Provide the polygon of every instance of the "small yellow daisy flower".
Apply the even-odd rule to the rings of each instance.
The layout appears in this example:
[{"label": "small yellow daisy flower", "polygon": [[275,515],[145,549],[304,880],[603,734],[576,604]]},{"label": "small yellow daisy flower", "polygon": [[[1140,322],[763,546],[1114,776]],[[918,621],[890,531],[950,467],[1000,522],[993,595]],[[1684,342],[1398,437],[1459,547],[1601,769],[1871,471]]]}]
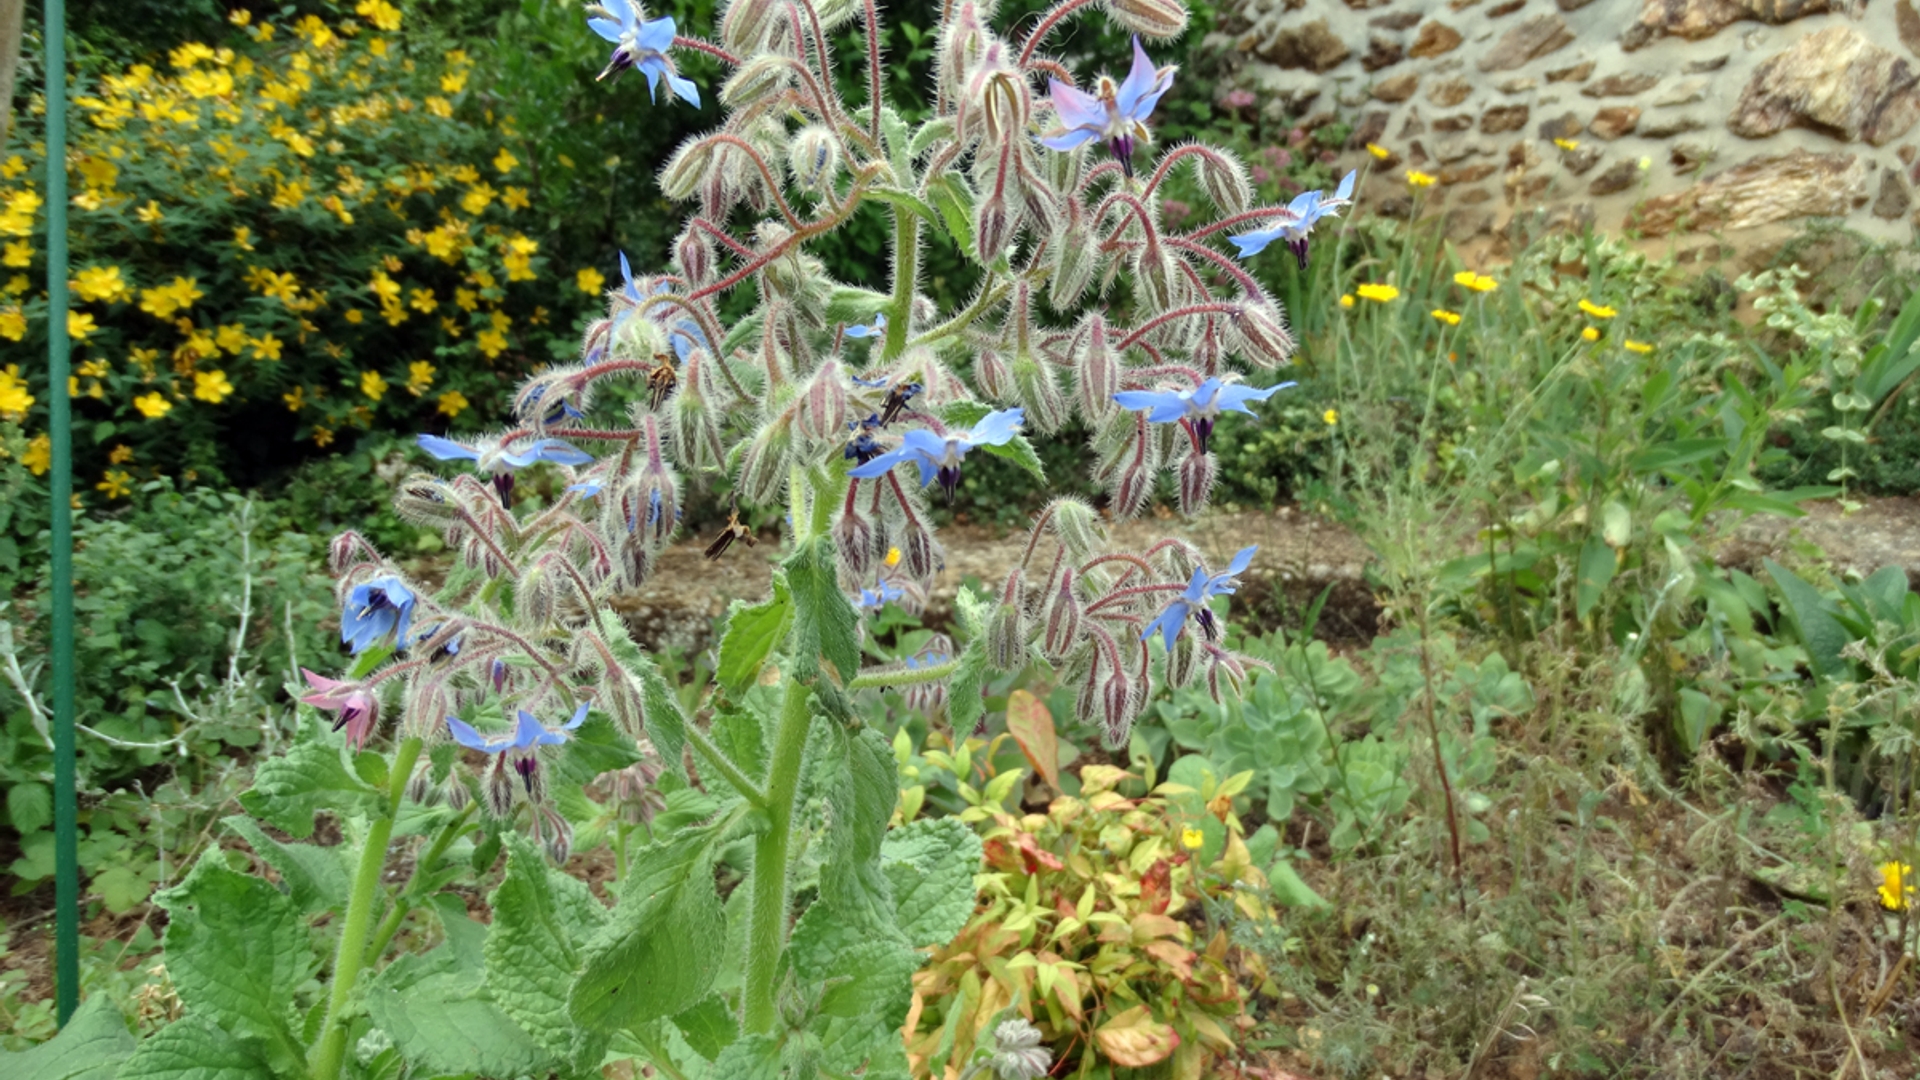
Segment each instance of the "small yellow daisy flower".
[{"label": "small yellow daisy flower", "polygon": [[1436,179],[1433,175],[1415,170],[1409,170],[1406,174],[1406,179],[1410,186],[1418,188],[1426,188],[1435,185]]},{"label": "small yellow daisy flower", "polygon": [[600,271],[592,267],[580,269],[576,274],[576,285],[581,292],[591,295],[597,295],[605,285],[605,277]]},{"label": "small yellow daisy flower", "polygon": [[449,390],[438,397],[437,411],[451,418],[456,417],[469,407],[469,402],[459,390]]},{"label": "small yellow daisy flower", "polygon": [[1640,354],[1647,354],[1654,351],[1654,345],[1647,343],[1628,339],[1623,342],[1623,347],[1632,352]]},{"label": "small yellow daisy flower", "polygon": [[1475,273],[1471,271],[1463,271],[1453,275],[1453,281],[1457,284],[1476,292],[1487,292],[1495,290],[1498,286],[1497,281],[1492,277]]},{"label": "small yellow daisy flower", "polygon": [[1429,313],[1433,318],[1450,326],[1458,326],[1463,318],[1459,313],[1436,308]]},{"label": "small yellow daisy flower", "polygon": [[1351,294],[1343,294],[1339,299],[1339,305],[1343,308],[1352,308],[1355,303],[1355,297]]},{"label": "small yellow daisy flower", "polygon": [[1598,305],[1584,298],[1578,304],[1579,309],[1589,316],[1598,319],[1609,319],[1617,316],[1617,311],[1611,307]]},{"label": "small yellow daisy flower", "polygon": [[1375,158],[1379,160],[1384,160],[1391,156],[1389,150],[1376,144],[1370,142],[1365,145],[1365,149]]},{"label": "small yellow daisy flower", "polygon": [[1337,425],[1339,419],[1339,415],[1337,410],[1330,408],[1323,413],[1323,421],[1329,426],[1333,426]]},{"label": "small yellow daisy flower", "polygon": [[1883,880],[1877,891],[1883,907],[1892,911],[1902,911],[1907,909],[1916,891],[1911,881],[1913,869],[1910,865],[1898,862],[1887,862],[1878,868]]},{"label": "small yellow daisy flower", "polygon": [[1582,339],[1588,342],[1595,342],[1599,339],[1600,335],[1596,328],[1590,326],[1582,329],[1581,334]]},{"label": "small yellow daisy flower", "polygon": [[135,409],[148,419],[157,419],[167,414],[173,407],[173,403],[157,391],[135,398],[133,402]]},{"label": "small yellow daisy flower", "polygon": [[127,496],[131,490],[130,482],[131,478],[127,472],[120,470],[109,470],[103,474],[103,480],[95,485],[96,489],[103,492],[110,499],[122,498]]},{"label": "small yellow daisy flower", "polygon": [[1367,283],[1357,286],[1354,293],[1361,298],[1381,303],[1389,302],[1397,298],[1400,294],[1396,286],[1386,284]]},{"label": "small yellow daisy flower", "polygon": [[218,404],[234,393],[235,389],[222,369],[209,372],[195,372],[195,386],[193,395],[196,399]]},{"label": "small yellow daisy flower", "polygon": [[1189,850],[1197,850],[1204,845],[1204,834],[1200,829],[1192,826],[1187,826],[1182,829],[1181,842],[1182,846]]}]

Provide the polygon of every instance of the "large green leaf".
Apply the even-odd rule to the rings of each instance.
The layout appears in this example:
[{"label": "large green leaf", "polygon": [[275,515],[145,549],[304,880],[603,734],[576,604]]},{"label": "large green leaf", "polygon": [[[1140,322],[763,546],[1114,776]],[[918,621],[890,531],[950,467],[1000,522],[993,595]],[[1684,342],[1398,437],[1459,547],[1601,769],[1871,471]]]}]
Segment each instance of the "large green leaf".
[{"label": "large green leaf", "polygon": [[221,823],[250,846],[279,875],[281,884],[298,910],[309,915],[325,910],[345,908],[349,889],[348,871],[341,858],[339,849],[306,844],[282,843],[269,837],[252,819],[242,815],[233,815],[222,819]]},{"label": "large green leaf", "polygon": [[978,836],[955,818],[920,819],[890,833],[882,846],[882,866],[891,883],[897,924],[912,945],[918,948],[944,946],[963,927],[975,908],[974,874],[979,870],[983,847]]},{"label": "large green leaf", "polygon": [[575,1028],[567,1011],[567,996],[579,967],[578,943],[606,922],[606,911],[588,895],[585,905],[556,898],[555,879],[539,849],[517,832],[507,831],[508,870],[489,901],[494,917],[484,945],[487,990],[492,1000],[546,1051],[571,1062],[577,1072],[598,1064],[606,1049],[606,1036],[591,1036]]},{"label": "large green leaf", "polygon": [[0,1052],[0,1075],[10,1080],[112,1080],[122,1064],[135,1049],[136,1043],[123,1016],[106,993],[97,992],[84,1002],[53,1039],[18,1053]]},{"label": "large green leaf", "polygon": [[724,918],[711,873],[715,853],[709,830],[686,828],[669,841],[652,844],[635,853],[618,902],[608,922],[583,949],[583,970],[570,989],[569,1012],[576,1024],[598,1031],[610,1032],[680,1013],[698,1003],[707,993],[722,959]]},{"label": "large green leaf", "polygon": [[374,809],[380,796],[344,764],[338,746],[323,740],[302,740],[282,754],[263,759],[256,765],[252,788],[238,796],[243,807],[255,817],[301,840],[313,835],[315,815],[323,809],[343,813],[363,813]]},{"label": "large green leaf", "polygon": [[794,673],[802,678],[814,671],[817,657],[824,657],[844,682],[857,675],[860,659],[857,614],[846,594],[839,589],[837,562],[830,538],[816,537],[801,544],[783,564],[795,604],[793,660],[799,670]]},{"label": "large green leaf", "polygon": [[306,927],[292,901],[268,882],[227,869],[218,848],[210,850],[179,885],[156,895],[155,902],[170,914],[164,941],[167,970],[188,1012],[239,1037],[259,1038],[272,1051],[277,1068],[298,1060],[302,1053],[292,1037],[287,1017],[295,989],[306,980],[315,964]]},{"label": "large green leaf", "polygon": [[640,693],[647,734],[669,769],[677,772],[682,771],[686,721],[672,687],[661,674],[653,660],[633,643],[619,617],[613,612],[604,610],[598,615],[601,633],[626,675],[634,681]]},{"label": "large green leaf", "polygon": [[1584,620],[1598,603],[1616,571],[1617,555],[1599,534],[1588,537],[1579,557],[1576,590],[1576,615]]},{"label": "large green leaf", "polygon": [[890,921],[891,911],[888,884],[878,868],[881,844],[898,796],[896,765],[890,744],[876,728],[867,727],[849,735],[839,724],[817,717],[808,755],[809,769],[819,777],[815,787],[824,789],[829,807],[824,863],[819,873],[822,899],[850,913],[864,913],[870,921]]},{"label": "large green leaf", "polygon": [[930,201],[941,214],[947,234],[952,238],[967,259],[980,262],[975,251],[972,222],[974,211],[974,194],[960,174],[949,172],[930,178],[924,188]]},{"label": "large green leaf", "polygon": [[491,997],[482,971],[467,967],[464,958],[444,946],[426,954],[405,955],[381,972],[367,996],[367,1008],[372,1021],[391,1036],[403,1057],[427,1075],[478,1074],[497,1078],[547,1073],[554,1068],[557,1059],[532,1038]]},{"label": "large green leaf", "polygon": [[1816,675],[1827,678],[1842,678],[1848,673],[1848,664],[1840,655],[1850,639],[1846,631],[1827,609],[1826,600],[1819,591],[1788,569],[1768,558],[1762,564],[1782,595],[1787,614],[1797,630],[1808,656],[1810,666]]},{"label": "large green leaf", "polygon": [[141,1042],[118,1072],[117,1080],[278,1080],[275,1072],[262,1045],[255,1040],[244,1039],[222,1029],[216,1022],[194,1014],[168,1025]]},{"label": "large green leaf", "polygon": [[772,578],[772,598],[760,604],[747,606],[737,601],[732,605],[719,650],[716,678],[729,695],[738,696],[757,679],[766,659],[784,638],[793,618],[793,609],[790,590],[783,574],[775,573]]}]

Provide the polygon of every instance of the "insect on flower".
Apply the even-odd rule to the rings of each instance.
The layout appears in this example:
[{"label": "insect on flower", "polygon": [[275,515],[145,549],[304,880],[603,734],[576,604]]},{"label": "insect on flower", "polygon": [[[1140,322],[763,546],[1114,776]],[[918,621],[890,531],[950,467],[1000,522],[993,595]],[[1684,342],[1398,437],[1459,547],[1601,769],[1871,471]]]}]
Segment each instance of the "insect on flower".
[{"label": "insect on flower", "polygon": [[721,558],[736,540],[742,541],[749,547],[755,546],[757,542],[754,537],[751,528],[738,520],[737,497],[729,511],[729,519],[718,537],[705,549],[704,556],[708,561],[716,561]]},{"label": "insect on flower", "polygon": [[919,467],[923,489],[937,479],[950,501],[960,481],[962,459],[973,447],[1004,445],[1016,436],[1024,419],[1024,409],[1016,407],[987,414],[969,431],[950,432],[943,437],[925,429],[915,429],[905,434],[901,448],[881,455],[849,471],[849,476],[860,479],[873,479],[884,475],[898,465],[911,461]]},{"label": "insect on flower", "polygon": [[1265,388],[1256,388],[1236,383],[1224,383],[1218,378],[1208,378],[1190,391],[1123,391],[1114,395],[1114,400],[1124,409],[1147,412],[1147,420],[1152,423],[1179,423],[1190,432],[1200,453],[1206,453],[1213,428],[1220,413],[1228,411],[1254,415],[1246,405],[1248,401],[1264,401],[1279,391],[1297,384],[1288,382]]},{"label": "insect on flower", "polygon": [[606,68],[596,78],[601,80],[632,67],[638,67],[647,77],[651,97],[657,100],[657,83],[664,76],[674,94],[696,108],[701,104],[698,89],[693,82],[679,75],[667,53],[674,41],[677,26],[671,16],[643,22],[638,6],[627,0],[605,0],[588,6],[588,27],[605,40],[616,44]]},{"label": "insect on flower", "polygon": [[1136,35],[1133,39],[1133,63],[1127,79],[1118,84],[1105,74],[1098,79],[1092,95],[1054,79],[1049,79],[1051,99],[1062,123],[1061,129],[1042,137],[1041,142],[1050,149],[1067,152],[1093,139],[1104,139],[1110,152],[1130,180],[1134,175],[1132,157],[1136,144],[1150,141],[1151,135],[1145,123],[1164,94],[1171,88],[1175,67],[1155,69]]},{"label": "insect on flower", "polygon": [[1185,590],[1142,631],[1141,640],[1148,640],[1156,633],[1160,634],[1167,649],[1171,652],[1189,617],[1196,617],[1208,642],[1215,640],[1218,634],[1216,621],[1206,601],[1213,596],[1234,594],[1238,585],[1237,576],[1248,568],[1257,549],[1257,544],[1240,550],[1221,574],[1209,575],[1203,567],[1196,567]]},{"label": "insect on flower", "polygon": [[657,412],[666,399],[670,396],[678,381],[672,356],[662,353],[655,356],[655,366],[648,372],[649,402],[650,410]]},{"label": "insect on flower", "polygon": [[1229,240],[1239,248],[1238,257],[1244,259],[1257,255],[1276,239],[1283,239],[1296,258],[1300,269],[1304,271],[1308,265],[1308,237],[1316,223],[1323,218],[1338,216],[1339,210],[1351,204],[1357,173],[1350,171],[1342,180],[1331,198],[1327,198],[1322,190],[1302,192],[1287,207],[1288,217],[1267,228],[1230,236]]}]

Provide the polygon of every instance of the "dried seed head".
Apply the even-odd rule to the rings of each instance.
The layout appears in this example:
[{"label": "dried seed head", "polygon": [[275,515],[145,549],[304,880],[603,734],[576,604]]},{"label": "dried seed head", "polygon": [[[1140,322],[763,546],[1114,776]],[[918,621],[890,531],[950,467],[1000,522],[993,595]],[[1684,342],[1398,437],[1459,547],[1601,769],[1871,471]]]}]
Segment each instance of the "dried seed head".
[{"label": "dried seed head", "polygon": [[1178,495],[1181,514],[1190,517],[1196,516],[1205,508],[1217,474],[1217,458],[1210,452],[1202,454],[1197,451],[1190,451],[1180,463],[1178,479]]},{"label": "dried seed head", "polygon": [[1144,37],[1166,40],[1180,36],[1188,26],[1189,14],[1184,4],[1177,0],[1105,0],[1105,6],[1112,17],[1125,28]]}]

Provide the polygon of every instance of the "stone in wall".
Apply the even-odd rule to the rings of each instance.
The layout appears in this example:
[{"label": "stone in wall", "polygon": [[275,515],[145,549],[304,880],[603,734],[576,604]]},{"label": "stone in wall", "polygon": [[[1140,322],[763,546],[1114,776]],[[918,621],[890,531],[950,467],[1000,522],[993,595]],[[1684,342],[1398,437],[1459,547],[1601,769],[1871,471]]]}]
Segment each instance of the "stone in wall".
[{"label": "stone in wall", "polygon": [[1483,134],[1495,134],[1519,130],[1525,127],[1530,115],[1530,108],[1525,105],[1513,105],[1492,107],[1481,116],[1480,129]]},{"label": "stone in wall", "polygon": [[1635,162],[1623,161],[1608,169],[1593,180],[1589,186],[1589,194],[1596,196],[1604,196],[1624,191],[1633,186],[1641,172]]},{"label": "stone in wall", "polygon": [[1405,101],[1412,97],[1419,85],[1420,77],[1417,73],[1407,72],[1389,77],[1374,85],[1371,92],[1374,99],[1384,102],[1397,103]]},{"label": "stone in wall", "polygon": [[1546,72],[1545,77],[1549,83],[1562,82],[1583,82],[1591,76],[1597,64],[1590,60],[1570,67]]},{"label": "stone in wall", "polygon": [[1582,95],[1595,98],[1607,97],[1633,96],[1650,89],[1660,81],[1660,75],[1649,73],[1617,73],[1601,78],[1581,88]]},{"label": "stone in wall", "polygon": [[1539,138],[1546,141],[1572,138],[1581,132],[1583,126],[1578,116],[1572,112],[1567,112],[1559,117],[1543,121],[1538,128]]},{"label": "stone in wall", "polygon": [[1755,158],[1723,172],[1710,175],[1688,189],[1646,200],[1629,215],[1627,225],[1649,236],[1664,236],[1681,227],[1692,231],[1733,230],[1809,216],[1843,216],[1867,201],[1865,164],[1852,153],[1817,154],[1797,148],[1789,153]]},{"label": "stone in wall", "polygon": [[1496,72],[1516,69],[1530,61],[1549,54],[1573,42],[1575,38],[1563,18],[1554,14],[1541,14],[1511,28],[1476,64],[1481,72]]},{"label": "stone in wall", "polygon": [[1920,54],[1920,15],[1911,0],[1898,0],[1895,9],[1896,30],[1903,44],[1913,53]]},{"label": "stone in wall", "polygon": [[1369,73],[1401,62],[1405,57],[1405,49],[1398,42],[1380,35],[1370,35],[1368,52],[1361,57],[1362,68]]},{"label": "stone in wall", "polygon": [[1323,73],[1339,65],[1351,55],[1351,50],[1344,41],[1332,32],[1325,18],[1304,24],[1284,26],[1255,50],[1261,58],[1282,68],[1302,68],[1318,73]]},{"label": "stone in wall", "polygon": [[1466,100],[1472,93],[1473,85],[1460,78],[1452,78],[1428,85],[1427,100],[1440,107],[1447,108],[1455,106]]},{"label": "stone in wall", "polygon": [[1597,137],[1611,141],[1632,133],[1636,130],[1641,113],[1640,108],[1629,106],[1616,106],[1599,110],[1594,119],[1588,124],[1587,129]]},{"label": "stone in wall", "polygon": [[1436,22],[1428,22],[1422,25],[1414,43],[1408,50],[1408,56],[1417,59],[1428,58],[1444,54],[1458,48],[1464,39],[1460,33],[1447,25]]},{"label": "stone in wall", "polygon": [[1752,19],[1777,24],[1832,10],[1828,0],[1646,0],[1638,19],[1620,38],[1621,47],[1629,52],[1645,46],[1663,36],[1675,36],[1690,40],[1703,40],[1737,21]]},{"label": "stone in wall", "polygon": [[1905,182],[1896,170],[1883,170],[1879,194],[1872,205],[1872,214],[1886,220],[1893,220],[1904,216],[1912,205],[1912,199]]},{"label": "stone in wall", "polygon": [[1707,127],[1706,121],[1698,116],[1691,114],[1679,114],[1675,115],[1658,115],[1639,124],[1635,132],[1644,138],[1666,138],[1680,134],[1703,130]]},{"label": "stone in wall", "polygon": [[1704,99],[1709,85],[1708,80],[1701,78],[1689,78],[1673,85],[1651,102],[1656,107],[1675,107],[1698,102]]},{"label": "stone in wall", "polygon": [[1878,147],[1905,134],[1920,118],[1920,92],[1916,92],[1916,75],[1906,61],[1870,42],[1849,27],[1838,24],[1809,35],[1756,68],[1727,122],[1733,133],[1750,138],[1767,137],[1799,121],[1832,129],[1847,141],[1863,140]]}]

